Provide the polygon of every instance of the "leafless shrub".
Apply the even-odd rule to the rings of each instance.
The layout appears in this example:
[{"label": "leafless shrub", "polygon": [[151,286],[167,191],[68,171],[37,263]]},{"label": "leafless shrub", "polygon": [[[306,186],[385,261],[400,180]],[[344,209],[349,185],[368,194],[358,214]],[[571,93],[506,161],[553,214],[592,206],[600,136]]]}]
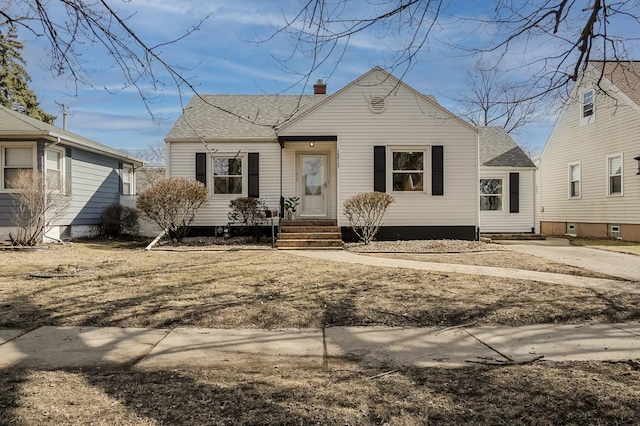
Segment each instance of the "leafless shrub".
[{"label": "leafless shrub", "polygon": [[229,206],[232,210],[228,214],[228,218],[230,222],[239,224],[247,229],[251,233],[255,240],[259,242],[261,238],[261,227],[264,223],[266,219],[266,212],[267,208],[263,199],[250,197],[242,197],[234,199],[230,202]]},{"label": "leafless shrub", "polygon": [[30,170],[22,170],[9,182],[9,187],[17,191],[14,196],[13,222],[15,226],[19,228],[15,236],[10,233],[10,240],[13,245],[28,246],[34,246],[42,242],[46,231],[51,227],[54,222],[63,216],[69,204],[69,199],[63,192],[59,181],[52,179],[45,181],[44,174]]},{"label": "leafless shrub", "polygon": [[348,218],[350,225],[358,237],[366,244],[370,243],[378,231],[387,208],[394,201],[393,197],[388,194],[380,192],[370,192],[357,194],[347,199],[344,203],[344,215]]},{"label": "leafless shrub", "polygon": [[116,203],[111,205],[104,210],[100,218],[100,234],[111,237],[120,237],[124,236],[135,237],[139,234],[138,210],[121,205]]},{"label": "leafless shrub", "polygon": [[197,210],[208,198],[208,190],[201,182],[191,179],[177,177],[159,180],[139,194],[137,201],[137,207],[143,216],[154,222],[167,232],[169,239],[180,241],[186,236],[188,229],[194,218]]}]

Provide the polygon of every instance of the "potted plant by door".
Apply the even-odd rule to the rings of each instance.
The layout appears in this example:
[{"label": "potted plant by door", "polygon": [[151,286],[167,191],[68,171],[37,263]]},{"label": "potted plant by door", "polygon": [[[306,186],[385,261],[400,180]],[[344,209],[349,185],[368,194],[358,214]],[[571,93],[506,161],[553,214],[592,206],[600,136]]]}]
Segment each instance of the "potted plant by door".
[{"label": "potted plant by door", "polygon": [[299,197],[287,197],[284,202],[285,218],[289,220],[293,219],[293,213],[295,213],[300,201]]}]

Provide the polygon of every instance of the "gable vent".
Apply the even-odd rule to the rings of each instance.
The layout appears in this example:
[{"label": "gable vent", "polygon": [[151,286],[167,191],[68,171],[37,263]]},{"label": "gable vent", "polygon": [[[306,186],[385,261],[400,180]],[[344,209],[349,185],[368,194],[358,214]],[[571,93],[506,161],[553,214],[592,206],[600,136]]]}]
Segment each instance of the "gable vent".
[{"label": "gable vent", "polygon": [[386,108],[386,100],[384,97],[380,96],[375,96],[371,98],[369,105],[370,110],[375,113],[382,113]]}]

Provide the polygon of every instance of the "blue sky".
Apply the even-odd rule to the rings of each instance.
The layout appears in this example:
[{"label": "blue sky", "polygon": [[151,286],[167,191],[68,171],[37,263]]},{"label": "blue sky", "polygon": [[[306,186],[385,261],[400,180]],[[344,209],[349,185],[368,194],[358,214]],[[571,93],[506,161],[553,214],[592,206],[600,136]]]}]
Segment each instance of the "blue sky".
[{"label": "blue sky", "polygon": [[[112,4],[126,15],[134,13],[129,22],[139,37],[150,45],[159,44],[180,36],[199,22],[197,18],[213,13],[198,31],[174,44],[162,47],[163,58],[186,69],[185,73],[200,93],[246,94],[280,93],[288,88],[287,94],[312,93],[312,88],[295,85],[300,77],[284,69],[276,58],[289,57],[293,51],[291,43],[282,36],[260,44],[255,42],[269,36],[283,21],[282,14],[290,14],[300,7],[297,0],[244,0],[232,2],[225,0],[202,1],[196,0],[134,0],[123,2],[113,0]],[[62,127],[61,108],[55,103],[65,103],[68,108],[67,129],[115,148],[133,151],[162,140],[192,95],[186,92],[181,100],[176,87],[167,87],[150,106],[154,114],[164,118],[158,122],[153,120],[137,92],[124,86],[122,76],[112,66],[112,61],[99,46],[87,46],[83,54],[93,87],[75,86],[68,76],[54,77],[47,68],[46,45],[29,34],[20,33],[25,45],[24,54],[32,81],[31,85],[46,112],[58,115],[56,125]],[[435,29],[431,40],[418,56],[418,60],[402,78],[405,82],[421,92],[434,95],[447,108],[455,112],[457,105],[446,97],[454,97],[463,91],[465,67],[473,66],[476,58],[451,51],[444,42],[454,40],[473,31],[452,20],[448,24]],[[375,66],[386,67],[392,54],[393,38],[381,40],[368,33],[351,40],[350,47],[335,70],[328,64],[312,75],[311,82],[323,77],[331,94]],[[517,142],[539,149],[544,144],[553,124],[553,116],[522,129],[514,138]],[[311,61],[299,53],[294,53],[289,65],[299,71],[307,71]],[[464,13],[482,15],[481,0],[464,2]],[[481,41],[492,29],[476,29],[472,42]],[[544,55],[544,51],[554,47],[538,45],[536,55]],[[519,61],[518,50],[504,61]],[[522,53],[532,46],[520,46]]]}]

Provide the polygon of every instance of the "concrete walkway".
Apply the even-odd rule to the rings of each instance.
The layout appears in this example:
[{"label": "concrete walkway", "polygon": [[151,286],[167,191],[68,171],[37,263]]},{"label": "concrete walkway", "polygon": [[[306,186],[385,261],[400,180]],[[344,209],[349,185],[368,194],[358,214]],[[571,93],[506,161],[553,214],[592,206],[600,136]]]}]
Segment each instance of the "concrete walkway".
[{"label": "concrete walkway", "polygon": [[632,281],[640,281],[640,256],[585,247],[570,245],[569,239],[559,238],[548,238],[547,240],[533,241],[496,241],[510,250],[574,266],[583,268]]},{"label": "concrete walkway", "polygon": [[612,290],[629,293],[640,293],[640,281],[623,281],[585,277],[544,272],[531,271],[507,268],[428,262],[401,259],[376,257],[345,251],[318,251],[301,250],[297,251],[287,251],[289,254],[328,261],[377,266],[403,268],[439,272],[444,272],[504,277],[554,284],[591,288],[601,290]]},{"label": "concrete walkway", "polygon": [[538,325],[518,327],[416,328],[340,327],[324,329],[278,330],[269,331],[244,329],[240,330],[180,328],[172,330],[165,329],[72,327],[43,327],[27,333],[17,330],[0,330],[0,368],[19,367],[53,369],[116,365],[141,369],[161,369],[185,367],[218,367],[250,362],[266,365],[292,362],[328,368],[341,368],[349,362],[370,366],[388,366],[392,365],[421,367],[469,365],[473,363],[505,364],[531,361],[540,357],[546,361],[616,360],[640,359],[640,323],[610,325]]}]

